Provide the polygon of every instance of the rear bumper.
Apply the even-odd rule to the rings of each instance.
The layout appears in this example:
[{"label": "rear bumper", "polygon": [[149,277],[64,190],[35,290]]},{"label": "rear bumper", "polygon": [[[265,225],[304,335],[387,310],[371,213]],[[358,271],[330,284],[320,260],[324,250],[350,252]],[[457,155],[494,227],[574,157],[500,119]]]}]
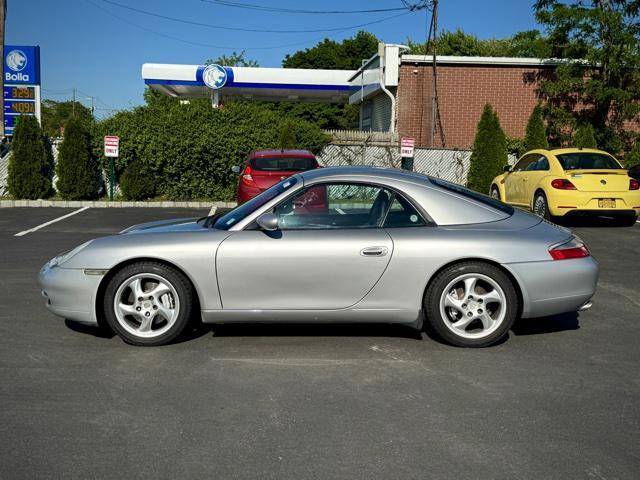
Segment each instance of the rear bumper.
[{"label": "rear bumper", "polygon": [[540,317],[581,310],[586,307],[595,293],[599,271],[598,262],[592,257],[585,258],[551,261],[520,263],[509,264],[505,265],[515,277],[519,283],[523,294],[523,306],[522,317]]},{"label": "rear bumper", "polygon": [[[606,192],[594,192],[562,191],[558,190],[553,192],[553,194],[548,196],[549,210],[552,216],[564,216],[568,214],[575,214],[579,212],[583,214],[606,215],[636,215],[640,214],[640,191]],[[616,202],[614,207],[608,206],[605,208],[600,208],[599,203],[599,199],[612,199]]]},{"label": "rear bumper", "polygon": [[92,275],[86,275],[82,269],[69,269],[56,266],[52,268],[46,265],[40,270],[38,278],[47,309],[56,315],[83,323],[97,325],[95,306],[96,295],[102,276]]}]

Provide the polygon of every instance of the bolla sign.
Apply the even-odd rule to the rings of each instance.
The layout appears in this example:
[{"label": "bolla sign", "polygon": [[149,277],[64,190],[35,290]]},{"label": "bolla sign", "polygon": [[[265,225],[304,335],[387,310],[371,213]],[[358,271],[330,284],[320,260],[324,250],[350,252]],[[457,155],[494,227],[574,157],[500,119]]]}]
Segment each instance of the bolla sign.
[{"label": "bolla sign", "polygon": [[36,85],[40,84],[40,51],[38,46],[18,46],[6,45],[4,48],[4,81],[7,83],[23,85]]}]

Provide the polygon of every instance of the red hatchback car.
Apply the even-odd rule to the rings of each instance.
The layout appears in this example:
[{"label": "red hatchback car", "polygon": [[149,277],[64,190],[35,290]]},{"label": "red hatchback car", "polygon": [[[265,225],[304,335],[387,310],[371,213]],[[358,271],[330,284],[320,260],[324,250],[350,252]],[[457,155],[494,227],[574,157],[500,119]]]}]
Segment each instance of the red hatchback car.
[{"label": "red hatchback car", "polygon": [[240,173],[240,167],[233,167],[233,171],[240,174],[237,192],[237,200],[238,204],[244,203],[275,184],[290,176],[303,171],[320,168],[316,158],[311,152],[304,150],[265,150],[251,152],[244,168]]}]

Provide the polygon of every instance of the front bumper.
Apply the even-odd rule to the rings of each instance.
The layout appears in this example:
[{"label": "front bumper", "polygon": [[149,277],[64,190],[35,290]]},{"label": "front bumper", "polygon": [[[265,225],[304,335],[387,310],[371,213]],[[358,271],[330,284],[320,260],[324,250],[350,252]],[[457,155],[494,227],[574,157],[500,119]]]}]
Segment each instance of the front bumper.
[{"label": "front bumper", "polygon": [[523,306],[522,317],[540,317],[582,310],[590,301],[595,294],[599,271],[598,263],[592,256],[583,258],[551,261],[505,264],[520,284],[523,295]]},{"label": "front bumper", "polygon": [[[548,196],[549,210],[552,216],[564,216],[568,214],[585,213],[597,215],[640,215],[640,191],[606,192],[581,192],[573,190],[561,191],[559,190]],[[599,203],[600,199],[612,199],[616,202],[613,207],[600,208]]]},{"label": "front bumper", "polygon": [[103,277],[99,275],[86,275],[83,269],[72,269],[55,266],[51,267],[47,264],[40,270],[38,278],[47,308],[55,315],[87,324],[98,325],[95,306],[98,287]]}]

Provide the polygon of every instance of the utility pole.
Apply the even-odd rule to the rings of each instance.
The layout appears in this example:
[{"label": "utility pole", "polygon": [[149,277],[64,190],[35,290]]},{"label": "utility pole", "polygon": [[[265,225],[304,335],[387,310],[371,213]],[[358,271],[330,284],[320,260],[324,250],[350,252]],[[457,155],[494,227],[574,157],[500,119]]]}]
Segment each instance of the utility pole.
[{"label": "utility pole", "polygon": [[0,123],[2,130],[2,136],[3,138],[5,133],[4,120],[4,57],[5,23],[7,6],[6,0],[0,0],[0,50],[2,57],[2,68],[0,68],[0,90],[2,91],[2,95],[0,97]]},{"label": "utility pole", "polygon": [[432,24],[433,40],[432,74],[432,114],[431,127],[432,125],[431,134],[431,146],[435,148],[435,141],[436,131],[438,102],[437,95],[437,63],[436,59],[437,51],[436,41],[437,37],[437,18],[438,0],[433,0]]}]

